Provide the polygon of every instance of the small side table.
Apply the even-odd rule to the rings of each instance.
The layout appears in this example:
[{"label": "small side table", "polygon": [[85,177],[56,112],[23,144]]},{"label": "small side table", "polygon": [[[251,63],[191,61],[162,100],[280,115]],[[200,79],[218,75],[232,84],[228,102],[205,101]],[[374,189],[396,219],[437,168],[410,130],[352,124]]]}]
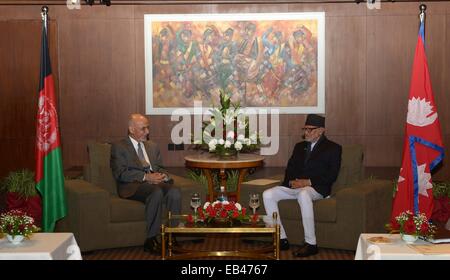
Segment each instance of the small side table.
[{"label": "small side table", "polygon": [[185,157],[185,166],[191,168],[199,168],[203,170],[208,180],[208,195],[211,202],[218,194],[214,191],[213,179],[211,170],[216,169],[220,169],[219,174],[222,186],[226,186],[226,169],[237,169],[239,172],[239,177],[235,192],[227,193],[232,196],[235,196],[238,202],[240,198],[240,187],[243,180],[248,171],[248,169],[262,166],[264,161],[264,157],[256,154],[241,154],[225,159],[221,158],[214,154],[208,153],[201,153],[197,154],[191,155]]}]

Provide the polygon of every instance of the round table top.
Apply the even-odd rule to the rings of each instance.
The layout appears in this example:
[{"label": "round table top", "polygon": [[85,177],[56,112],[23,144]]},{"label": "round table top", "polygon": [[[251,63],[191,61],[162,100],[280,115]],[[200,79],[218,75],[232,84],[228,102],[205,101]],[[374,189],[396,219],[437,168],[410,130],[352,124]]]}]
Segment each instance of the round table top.
[{"label": "round table top", "polygon": [[244,168],[257,167],[263,165],[264,157],[256,154],[248,153],[239,153],[238,155],[228,158],[222,158],[212,153],[199,153],[197,154],[185,156],[186,166],[190,167],[205,168]]}]

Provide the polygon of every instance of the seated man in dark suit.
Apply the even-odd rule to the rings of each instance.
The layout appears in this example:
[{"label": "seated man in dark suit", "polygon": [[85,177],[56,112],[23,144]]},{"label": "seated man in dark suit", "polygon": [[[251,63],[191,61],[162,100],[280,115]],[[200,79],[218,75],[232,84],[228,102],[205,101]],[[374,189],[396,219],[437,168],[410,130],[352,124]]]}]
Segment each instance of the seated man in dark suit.
[{"label": "seated man in dark suit", "polygon": [[140,114],[132,114],[129,119],[128,128],[128,137],[112,145],[110,163],[114,177],[118,183],[118,193],[120,197],[128,199],[140,201],[145,204],[145,215],[147,223],[147,238],[144,244],[144,251],[160,254],[162,250],[156,236],[160,233],[162,210],[162,202],[166,203],[168,210],[175,214],[180,214],[181,210],[181,194],[180,189],[172,185],[173,181],[162,167],[162,160],[159,149],[155,143],[148,141],[149,129],[149,120],[144,116]]},{"label": "seated man in dark suit", "polygon": [[[296,199],[300,205],[305,237],[305,242],[298,252],[294,252],[294,256],[301,257],[306,257],[318,253],[315,231],[313,207],[313,201],[325,198],[330,194],[332,185],[336,179],[340,170],[342,149],[341,146],[327,139],[324,134],[325,128],[325,118],[317,115],[308,115],[304,129],[303,127],[305,141],[296,144],[291,157],[286,168],[284,181],[281,186],[277,186],[267,190],[263,194],[263,198],[264,204],[268,217],[272,217],[273,211],[279,213],[278,206],[278,201],[289,199]],[[280,237],[280,249],[285,250],[289,249],[289,244],[285,230],[280,221],[281,232]]]}]

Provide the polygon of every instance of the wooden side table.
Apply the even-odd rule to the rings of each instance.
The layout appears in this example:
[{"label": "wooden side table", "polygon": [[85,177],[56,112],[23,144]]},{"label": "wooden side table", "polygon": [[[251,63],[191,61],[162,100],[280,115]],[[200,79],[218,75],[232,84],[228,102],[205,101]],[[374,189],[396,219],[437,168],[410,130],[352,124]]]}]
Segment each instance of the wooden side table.
[{"label": "wooden side table", "polygon": [[217,196],[217,192],[214,191],[213,178],[211,173],[213,169],[219,169],[219,176],[221,181],[221,185],[226,187],[226,169],[237,169],[239,172],[239,177],[235,192],[227,193],[232,196],[235,196],[238,202],[240,198],[240,187],[243,180],[248,171],[249,168],[259,167],[263,165],[264,157],[256,154],[239,154],[233,157],[223,159],[214,154],[208,153],[198,153],[200,154],[190,155],[185,157],[185,166],[191,168],[199,168],[203,170],[208,180],[208,195],[211,202]]}]

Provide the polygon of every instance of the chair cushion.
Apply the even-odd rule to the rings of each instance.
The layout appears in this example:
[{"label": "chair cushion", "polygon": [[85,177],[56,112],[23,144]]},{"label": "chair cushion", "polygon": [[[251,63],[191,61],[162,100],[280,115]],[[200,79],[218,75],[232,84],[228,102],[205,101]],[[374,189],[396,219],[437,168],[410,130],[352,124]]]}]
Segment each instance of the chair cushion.
[{"label": "chair cushion", "polygon": [[336,202],[336,198],[328,198],[320,200],[314,202],[314,211],[315,221],[320,222],[336,222],[337,213]]},{"label": "chair cushion", "polygon": [[110,204],[111,214],[110,218],[112,222],[126,222],[141,221],[145,221],[145,205],[140,202],[127,199],[123,199],[116,196],[111,196]]},{"label": "chair cushion", "polygon": [[[313,205],[314,209],[314,218],[316,222],[336,222],[336,198],[330,198],[326,199],[315,201]],[[301,219],[301,212],[297,200],[287,200],[279,202],[279,208],[282,219],[296,220]]]},{"label": "chair cushion", "polygon": [[113,195],[117,196],[117,186],[110,167],[110,154],[111,146],[109,143],[89,142],[88,147],[90,166],[90,179],[92,183],[104,189]]}]

